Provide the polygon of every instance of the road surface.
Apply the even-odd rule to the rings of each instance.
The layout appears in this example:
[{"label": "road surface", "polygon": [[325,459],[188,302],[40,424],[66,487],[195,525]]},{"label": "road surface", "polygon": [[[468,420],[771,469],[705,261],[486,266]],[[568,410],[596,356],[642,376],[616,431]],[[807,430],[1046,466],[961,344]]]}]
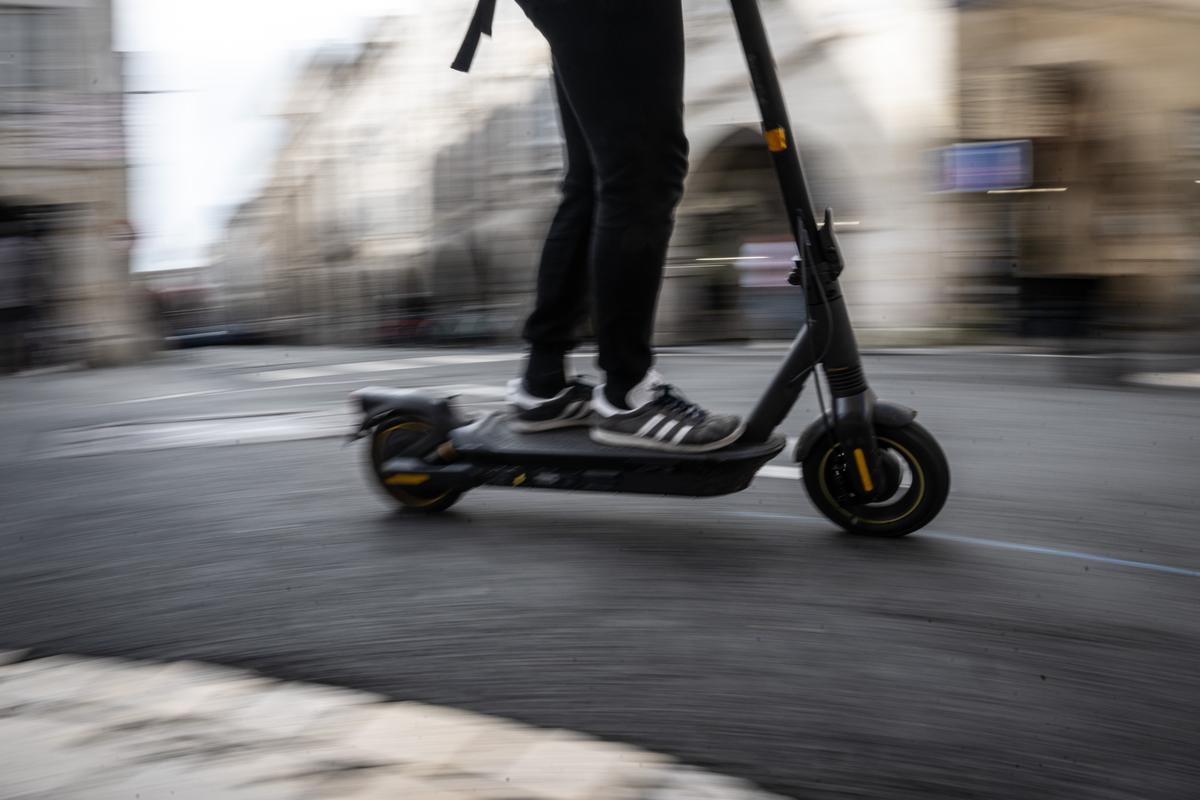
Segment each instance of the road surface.
[{"label": "road surface", "polygon": [[[365,480],[362,445],[344,446],[349,390],[368,384],[442,387],[476,411],[494,407],[517,363],[511,352],[253,348],[181,351],[139,367],[5,379],[0,427],[0,648],[151,659],[198,659],[581,731],[655,750],[793,797],[1187,798],[1200,793],[1200,395],[1184,390],[1092,387],[1069,383],[1061,360],[975,353],[868,357],[868,374],[880,395],[915,406],[950,456],[955,491],[930,530],[894,542],[842,535],[814,511],[784,456],[742,495],[703,500],[476,489],[447,514],[431,518],[395,512]],[[677,349],[659,364],[690,396],[716,409],[747,412],[779,355],[771,347]],[[793,436],[817,413],[808,394],[786,424]]]}]

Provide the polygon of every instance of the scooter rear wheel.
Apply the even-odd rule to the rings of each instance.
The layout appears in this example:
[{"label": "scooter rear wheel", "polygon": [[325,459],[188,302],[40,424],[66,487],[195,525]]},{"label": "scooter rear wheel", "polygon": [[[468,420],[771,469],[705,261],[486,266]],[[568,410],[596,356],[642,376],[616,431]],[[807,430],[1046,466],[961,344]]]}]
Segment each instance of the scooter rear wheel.
[{"label": "scooter rear wheel", "polygon": [[946,501],[950,486],[950,473],[947,459],[934,437],[915,421],[903,427],[876,426],[875,433],[881,449],[900,463],[901,471],[897,488],[888,498],[870,500],[856,496],[851,472],[852,466],[843,449],[832,434],[827,433],[811,449],[802,464],[802,477],[811,501],[825,516],[849,532],[879,537],[900,537],[919,529],[934,519]]},{"label": "scooter rear wheel", "polygon": [[401,456],[420,456],[425,454],[416,452],[412,449],[431,430],[431,425],[426,421],[414,416],[395,416],[380,423],[372,433],[370,442],[369,465],[379,487],[389,496],[407,510],[424,513],[436,513],[446,510],[456,503],[462,494],[462,490],[446,489],[423,485],[420,481],[421,476],[386,475],[382,467],[389,459]]}]

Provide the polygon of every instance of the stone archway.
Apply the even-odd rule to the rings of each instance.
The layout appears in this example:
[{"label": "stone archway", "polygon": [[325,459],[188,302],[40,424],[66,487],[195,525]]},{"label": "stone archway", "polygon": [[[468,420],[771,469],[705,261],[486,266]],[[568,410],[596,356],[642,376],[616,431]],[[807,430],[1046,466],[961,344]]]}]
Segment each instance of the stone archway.
[{"label": "stone archway", "polygon": [[[785,281],[794,249],[773,165],[759,131],[748,127],[735,127],[706,136],[693,160],[685,198],[678,212],[670,275],[676,279],[667,288],[660,327],[667,330],[702,329],[721,339],[790,337],[804,317],[804,299]],[[840,220],[855,221],[864,203],[847,160],[833,144],[805,139],[798,142],[815,208],[834,207]],[[764,248],[780,256],[768,262],[741,262],[749,247]]]}]

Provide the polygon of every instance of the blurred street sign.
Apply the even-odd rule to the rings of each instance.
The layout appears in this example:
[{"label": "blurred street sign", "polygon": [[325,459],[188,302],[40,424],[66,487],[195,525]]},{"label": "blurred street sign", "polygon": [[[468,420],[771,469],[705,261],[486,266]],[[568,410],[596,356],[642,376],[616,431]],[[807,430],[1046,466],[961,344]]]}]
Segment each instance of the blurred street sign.
[{"label": "blurred street sign", "polygon": [[1031,142],[1027,139],[989,142],[956,144],[936,151],[938,191],[949,192],[977,192],[1001,189],[1014,189],[1028,187],[1032,180]]}]

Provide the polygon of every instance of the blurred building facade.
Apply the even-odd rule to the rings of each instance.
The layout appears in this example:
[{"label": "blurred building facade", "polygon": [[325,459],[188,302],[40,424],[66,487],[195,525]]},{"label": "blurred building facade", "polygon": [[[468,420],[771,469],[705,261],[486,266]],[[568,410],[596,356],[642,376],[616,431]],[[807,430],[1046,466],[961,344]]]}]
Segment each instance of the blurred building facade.
[{"label": "blurred building facade", "polygon": [[7,369],[65,361],[83,361],[96,365],[122,363],[145,352],[144,311],[129,280],[129,254],[134,236],[128,218],[121,59],[112,49],[112,2],[105,0],[0,0],[0,222],[6,243],[2,250],[5,357]]},{"label": "blurred building facade", "polygon": [[[410,16],[384,20],[361,51],[321,51],[297,79],[283,113],[289,130],[266,187],[246,212],[235,215],[218,258],[256,276],[277,332],[312,342],[513,339],[529,306],[538,253],[556,203],[562,152],[545,43],[513,3],[499,4],[495,40],[484,45],[469,77],[447,69],[474,2],[455,0]],[[834,205],[850,264],[845,281],[863,327],[919,337],[942,324],[944,287],[935,199],[926,192],[923,151],[953,131],[952,12],[934,0],[840,3],[829,0],[764,0],[763,9],[771,29],[800,148],[818,205]],[[775,179],[759,133],[759,119],[727,0],[685,2],[689,53],[686,105],[693,164],[669,259],[659,318],[660,342],[790,335],[803,316],[803,297],[785,282],[787,256],[741,261],[747,253],[787,251],[787,233]],[[246,266],[248,248],[258,264]]]},{"label": "blurred building facade", "polygon": [[288,130],[263,193],[233,216],[219,260],[230,263],[223,271],[246,287],[246,274],[259,276],[274,334],[307,342],[402,341],[417,335],[486,338],[505,326],[503,301],[528,273],[538,237],[548,223],[560,155],[555,118],[545,82],[544,53],[532,31],[506,31],[507,59],[476,82],[449,70],[444,56],[460,33],[462,3],[408,17],[382,20],[367,44],[355,52],[333,47],[317,53],[297,79],[282,111]]},{"label": "blurred building facade", "polygon": [[1031,190],[956,196],[958,230],[947,241],[947,257],[956,263],[964,286],[1000,289],[980,311],[1002,330],[1029,336],[1101,337],[1154,329],[1195,330],[1200,310],[1200,86],[1200,3],[1193,0],[1130,0],[1100,4],[1070,0],[962,0],[959,18],[960,138],[965,141],[1029,140],[1032,154]]},{"label": "blurred building facade", "polygon": [[[864,339],[888,343],[958,341],[981,336],[1092,337],[1158,328],[1194,329],[1200,316],[1200,48],[1200,0],[1120,0],[1099,5],[1079,0],[855,0],[762,0],[798,142],[817,207],[834,206],[849,265],[843,280]],[[265,190],[233,218],[222,257],[242,299],[258,290],[275,331],[302,341],[395,341],[514,339],[529,305],[541,239],[555,207],[561,152],[545,44],[512,3],[500,3],[495,41],[485,42],[470,77],[446,68],[474,3],[455,0],[416,15],[385,20],[361,51],[323,51],[299,78],[284,113],[290,130]],[[688,40],[687,127],[692,146],[691,169],[670,252],[659,317],[659,342],[787,336],[803,316],[800,294],[784,283],[791,248],[727,0],[685,1]],[[1011,143],[1026,154],[1028,177],[994,190],[983,183],[945,194],[934,157],[946,147]]]}]

